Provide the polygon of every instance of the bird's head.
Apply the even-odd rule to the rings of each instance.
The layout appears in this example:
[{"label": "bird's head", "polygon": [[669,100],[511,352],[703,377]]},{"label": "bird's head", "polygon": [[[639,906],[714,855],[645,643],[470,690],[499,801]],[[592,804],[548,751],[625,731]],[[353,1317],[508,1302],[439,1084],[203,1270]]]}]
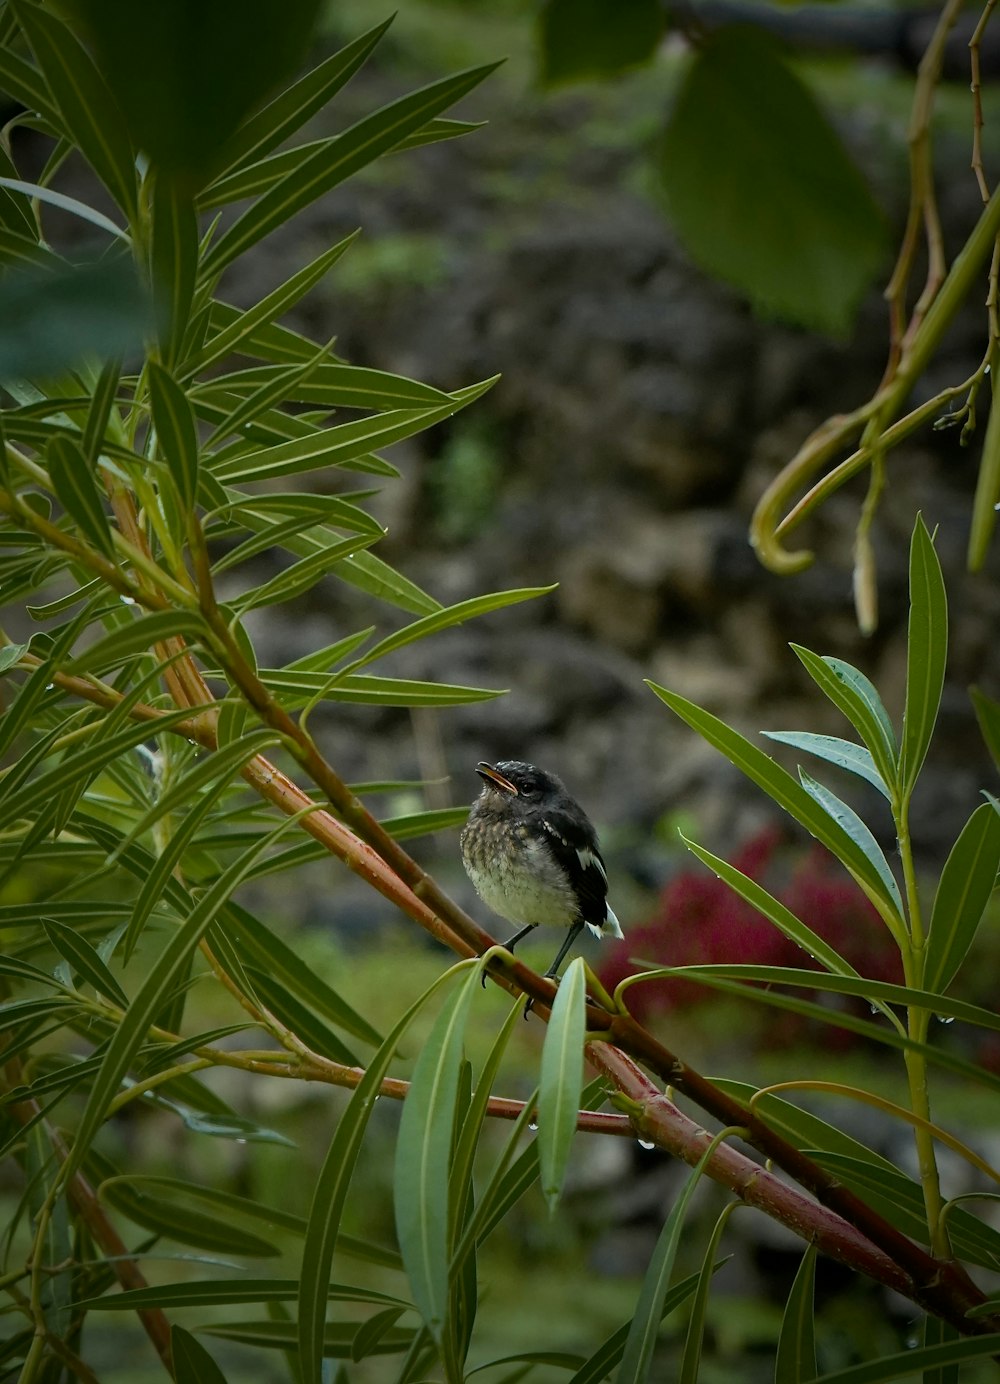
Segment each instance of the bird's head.
[{"label": "bird's head", "polygon": [[487,793],[520,806],[533,807],[545,801],[549,796],[565,791],[561,782],[557,777],[529,763],[520,761],[499,761],[495,766],[483,761],[477,765],[476,771],[485,783]]}]

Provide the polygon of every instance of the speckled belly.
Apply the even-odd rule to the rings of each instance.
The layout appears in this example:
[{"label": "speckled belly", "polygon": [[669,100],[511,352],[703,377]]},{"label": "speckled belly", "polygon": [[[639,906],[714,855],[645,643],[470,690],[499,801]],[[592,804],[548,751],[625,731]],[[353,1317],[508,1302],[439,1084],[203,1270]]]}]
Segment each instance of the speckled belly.
[{"label": "speckled belly", "polygon": [[462,847],[466,869],[478,894],[488,906],[501,916],[514,923],[568,927],[577,919],[576,900],[561,871],[542,842],[520,838],[514,844],[509,839],[500,845],[491,831],[472,839],[463,834]]}]

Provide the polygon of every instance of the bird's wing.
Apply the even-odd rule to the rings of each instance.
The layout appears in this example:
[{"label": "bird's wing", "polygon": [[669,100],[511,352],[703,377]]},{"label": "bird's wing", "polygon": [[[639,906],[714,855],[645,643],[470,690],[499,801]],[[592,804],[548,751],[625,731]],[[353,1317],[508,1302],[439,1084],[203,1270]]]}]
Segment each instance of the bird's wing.
[{"label": "bird's wing", "polygon": [[548,845],[553,855],[566,872],[581,903],[582,918],[586,922],[599,927],[606,921],[608,881],[603,861],[595,837],[589,833],[583,833],[575,821],[559,811],[546,811],[541,818],[540,824],[545,832]]}]

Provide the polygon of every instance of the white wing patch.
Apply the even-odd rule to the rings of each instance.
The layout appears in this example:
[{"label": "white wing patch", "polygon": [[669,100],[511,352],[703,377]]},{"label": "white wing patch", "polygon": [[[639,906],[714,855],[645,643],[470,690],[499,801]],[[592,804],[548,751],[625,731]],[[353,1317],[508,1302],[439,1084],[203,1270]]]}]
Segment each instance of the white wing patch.
[{"label": "white wing patch", "polygon": [[600,858],[588,848],[578,848],[576,852],[581,865],[582,869],[586,870],[592,867],[597,869],[606,884],[608,883],[606,872]]}]

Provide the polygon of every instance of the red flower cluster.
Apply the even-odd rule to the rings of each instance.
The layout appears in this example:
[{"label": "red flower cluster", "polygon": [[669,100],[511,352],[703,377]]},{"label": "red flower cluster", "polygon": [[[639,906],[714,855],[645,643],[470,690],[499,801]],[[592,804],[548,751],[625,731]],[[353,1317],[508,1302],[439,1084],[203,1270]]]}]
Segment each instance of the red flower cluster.
[{"label": "red flower cluster", "polygon": [[[629,928],[627,939],[603,950],[598,974],[609,990],[636,970],[629,957],[668,966],[729,963],[820,969],[819,964],[707,869],[698,865],[682,870],[665,886],[655,915],[640,926]],[[779,828],[769,828],[747,841],[730,862],[754,881],[760,883],[867,978],[902,983],[899,954],[875,909],[831,854],[818,844],[799,854],[783,886],[769,878],[779,873],[778,849],[784,837]],[[705,1002],[716,993],[690,979],[672,978],[637,985],[628,992],[628,1006],[641,1021],[658,1012]],[[783,1034],[789,1018],[798,1030],[803,1021],[771,1011]],[[839,1008],[848,1002],[836,999]]]}]

